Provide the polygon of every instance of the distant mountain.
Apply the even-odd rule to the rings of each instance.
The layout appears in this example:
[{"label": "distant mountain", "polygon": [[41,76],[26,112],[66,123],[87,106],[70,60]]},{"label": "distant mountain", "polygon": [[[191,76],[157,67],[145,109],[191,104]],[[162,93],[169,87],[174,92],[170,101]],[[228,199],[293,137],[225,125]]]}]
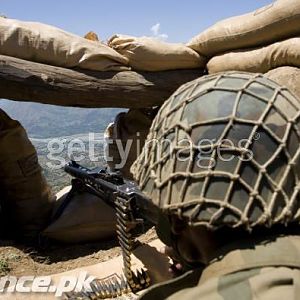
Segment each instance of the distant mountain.
[{"label": "distant mountain", "polygon": [[18,102],[0,99],[0,108],[1,108],[14,119],[18,120],[25,128],[28,132],[29,136],[39,138],[57,137],[92,132],[100,132],[104,131],[107,125],[114,120],[115,115],[121,111],[121,109],[111,108],[92,109],[80,108],[72,108],[26,102]]}]

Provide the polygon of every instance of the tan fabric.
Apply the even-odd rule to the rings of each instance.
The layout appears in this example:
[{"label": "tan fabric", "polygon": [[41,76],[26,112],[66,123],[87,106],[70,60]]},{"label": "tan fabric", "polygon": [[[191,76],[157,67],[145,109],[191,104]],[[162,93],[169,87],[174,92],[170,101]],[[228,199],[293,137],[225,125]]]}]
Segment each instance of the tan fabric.
[{"label": "tan fabric", "polygon": [[260,73],[265,73],[272,69],[283,66],[291,66],[300,67],[300,39],[298,37],[275,43],[265,47],[256,49],[243,50],[227,53],[213,57],[208,63],[207,66],[208,72],[211,74],[219,72],[232,71],[240,71]]},{"label": "tan fabric", "polygon": [[132,175],[130,171],[131,166],[141,152],[154,117],[147,113],[147,110],[137,109],[132,109],[125,113],[121,113],[117,115],[114,123],[109,125],[106,131],[106,135],[108,142],[108,144],[106,156],[109,167],[114,170],[117,169],[121,171],[123,176],[129,179],[132,179]]},{"label": "tan fabric", "polygon": [[109,40],[108,45],[124,56],[129,59],[130,66],[137,70],[148,71],[159,71],[177,69],[204,68],[206,62],[204,58],[191,49],[182,44],[173,44],[160,41],[158,39],[146,37],[135,37],[123,35],[115,35]]},{"label": "tan fabric", "polygon": [[18,235],[32,237],[44,228],[49,221],[54,199],[46,182],[42,174],[38,161],[37,154],[35,149],[29,140],[24,129],[19,122],[11,119],[4,111],[0,109],[0,181],[1,193],[0,191],[1,206],[3,209],[4,217],[7,217],[7,223],[5,229],[15,231]]},{"label": "tan fabric", "polygon": [[[49,238],[59,241],[69,243],[73,243],[93,241],[106,239],[114,236],[116,232],[116,223],[115,225],[116,218],[114,209],[107,205],[104,201],[97,197],[88,193],[76,193],[72,198],[70,202],[58,219],[51,224],[43,231],[43,235]],[[67,187],[57,194],[58,204],[62,202],[65,198],[71,187]]]},{"label": "tan fabric", "polygon": [[103,44],[85,39],[52,26],[34,22],[26,22],[10,19],[0,18],[0,54],[6,55],[28,60],[67,68],[76,67],[99,71],[118,70],[126,70],[127,59],[119,54],[114,50]]},{"label": "tan fabric", "polygon": [[273,80],[279,84],[279,85],[287,87],[300,101],[300,69],[295,67],[283,66],[285,67],[280,67],[272,70],[266,73],[265,76]]},{"label": "tan fabric", "polygon": [[209,28],[192,39],[187,45],[201,54],[209,57],[230,50],[245,48],[251,48],[262,45],[266,45],[284,38],[292,37],[300,33],[300,29],[299,25],[300,19],[300,0],[279,0],[274,3],[257,10],[257,11],[227,19],[219,22]]}]

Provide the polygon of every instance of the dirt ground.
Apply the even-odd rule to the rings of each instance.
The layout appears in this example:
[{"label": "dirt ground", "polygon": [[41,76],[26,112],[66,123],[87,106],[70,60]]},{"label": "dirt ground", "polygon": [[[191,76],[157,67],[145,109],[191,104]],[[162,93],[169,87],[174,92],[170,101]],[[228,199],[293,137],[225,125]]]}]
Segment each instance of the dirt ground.
[{"label": "dirt ground", "polygon": [[[47,275],[66,271],[80,267],[91,265],[111,259],[121,254],[121,250],[116,239],[94,243],[90,243],[75,245],[58,245],[52,244],[44,249],[39,249],[29,248],[23,245],[17,244],[12,241],[0,241],[0,277],[8,274],[16,276],[29,275]],[[138,240],[143,243],[148,243],[157,238],[155,231],[152,227],[145,233],[140,236]]]}]

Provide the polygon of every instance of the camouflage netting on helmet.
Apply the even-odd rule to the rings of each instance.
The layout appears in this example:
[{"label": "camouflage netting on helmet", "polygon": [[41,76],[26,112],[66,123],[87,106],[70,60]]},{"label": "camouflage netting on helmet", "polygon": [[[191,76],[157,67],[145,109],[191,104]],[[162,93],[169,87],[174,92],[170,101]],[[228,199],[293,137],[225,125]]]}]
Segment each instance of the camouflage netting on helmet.
[{"label": "camouflage netting on helmet", "polygon": [[299,159],[300,124],[299,115],[300,101],[287,90],[261,75],[244,73],[232,72],[203,77],[181,86],[164,104],[153,123],[142,153],[138,158],[131,169],[142,190],[146,194],[163,210],[187,220],[192,225],[204,225],[214,230],[223,226],[237,227],[242,226],[249,230],[257,225],[270,226],[277,223],[299,222],[300,212],[299,189],[300,164]]}]

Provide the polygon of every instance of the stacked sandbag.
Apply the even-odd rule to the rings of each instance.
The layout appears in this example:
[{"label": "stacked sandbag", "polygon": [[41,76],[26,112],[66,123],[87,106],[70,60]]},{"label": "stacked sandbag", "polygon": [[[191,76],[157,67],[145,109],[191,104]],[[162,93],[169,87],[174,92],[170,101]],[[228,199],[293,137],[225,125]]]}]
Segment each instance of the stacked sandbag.
[{"label": "stacked sandbag", "polygon": [[140,153],[143,147],[153,120],[157,110],[153,109],[132,109],[127,112],[123,112],[117,115],[114,122],[109,125],[105,133],[105,137],[107,141],[106,158],[107,163],[111,170],[116,171],[116,170],[120,171],[125,178],[132,179],[132,175],[130,171],[130,167]]},{"label": "stacked sandbag", "polygon": [[261,8],[254,12],[248,14],[227,19],[216,24],[194,38],[187,45],[202,55],[205,55],[210,58],[207,64],[207,69],[209,74],[230,71],[239,71],[261,73],[265,73],[273,69],[284,66],[300,67],[300,0],[279,0],[271,4]]},{"label": "stacked sandbag", "polygon": [[37,237],[40,231],[44,229],[49,222],[53,206],[54,198],[45,180],[38,162],[37,152],[29,140],[25,131],[19,122],[11,119],[4,111],[0,109],[0,188],[1,186],[0,195],[1,216],[2,226],[2,233],[9,237],[23,237],[31,239]]},{"label": "stacked sandbag", "polygon": [[207,65],[208,72],[211,74],[219,72],[232,71],[241,71],[261,73],[265,73],[272,69],[283,66],[289,66],[300,67],[300,38],[296,37],[275,43],[261,48],[235,51],[215,56],[211,58]]},{"label": "stacked sandbag", "polygon": [[[42,236],[54,240],[65,243],[73,243],[97,241],[113,237],[116,235],[116,215],[114,209],[109,206],[104,200],[94,195],[87,192],[76,192],[71,195],[69,202],[57,219],[53,220],[49,226],[44,230]],[[69,194],[71,187],[66,187],[56,195],[57,199],[56,205],[56,209],[58,209]],[[54,214],[55,216],[56,210],[55,209]]]},{"label": "stacked sandbag", "polygon": [[100,71],[112,71],[128,70],[128,60],[105,44],[83,38],[49,25],[33,22],[24,22],[0,17],[0,54],[36,62],[57,66],[69,68],[77,67],[85,69]]},{"label": "stacked sandbag", "polygon": [[123,35],[115,35],[108,41],[108,45],[129,60],[129,64],[133,69],[143,71],[160,71],[177,69],[181,69],[204,68],[206,61],[206,59],[193,50],[182,44],[169,43],[163,42],[157,39],[148,37],[135,37]]},{"label": "stacked sandbag", "polygon": [[300,34],[300,0],[279,0],[274,3],[247,14],[227,19],[219,22],[209,28],[192,39],[187,45],[202,55],[209,57],[222,53],[226,51],[247,48],[252,48],[270,44],[274,42],[296,36]]},{"label": "stacked sandbag", "polygon": [[279,84],[279,85],[287,87],[300,101],[300,68],[293,67],[287,66],[283,66],[285,67],[281,67],[271,70],[265,74],[265,76],[271,79]]}]

